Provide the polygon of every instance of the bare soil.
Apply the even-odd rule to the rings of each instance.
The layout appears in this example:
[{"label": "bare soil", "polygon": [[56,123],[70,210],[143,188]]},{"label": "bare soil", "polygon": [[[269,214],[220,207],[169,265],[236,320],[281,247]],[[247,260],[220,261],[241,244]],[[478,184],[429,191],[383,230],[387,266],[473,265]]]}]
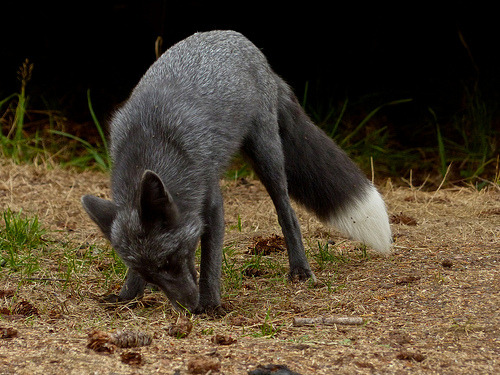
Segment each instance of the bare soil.
[{"label": "bare soil", "polygon": [[[287,254],[279,240],[281,233],[271,201],[257,180],[222,181],[221,186],[225,197],[227,262],[225,266],[223,298],[226,314],[222,316],[193,316],[187,334],[177,335],[172,327],[183,322],[160,292],[151,291],[138,303],[121,306],[106,306],[98,298],[119,289],[123,272],[112,272],[117,263],[111,256],[112,250],[80,207],[80,196],[87,193],[109,197],[108,176],[87,171],[83,173],[32,166],[17,166],[4,160],[0,165],[0,208],[37,216],[46,229],[44,249],[39,252],[40,271],[28,277],[4,267],[0,268],[0,374],[184,374],[197,373],[246,374],[261,365],[279,364],[301,374],[500,374],[500,190],[495,186],[479,192],[467,187],[456,187],[427,192],[408,187],[393,187],[389,180],[380,187],[390,211],[395,242],[393,256],[383,258],[325,227],[302,208],[297,209],[310,262],[318,280],[317,284],[287,282]],[[88,335],[97,330],[109,335],[125,329],[153,339],[149,345],[129,348],[109,344],[110,350],[97,351],[88,347]],[[293,317],[361,317],[362,325],[335,325],[293,326]],[[328,252],[320,253],[318,243],[324,248],[329,241]],[[257,256],[259,263],[249,268],[248,263]],[[67,278],[69,264],[76,266]]]}]

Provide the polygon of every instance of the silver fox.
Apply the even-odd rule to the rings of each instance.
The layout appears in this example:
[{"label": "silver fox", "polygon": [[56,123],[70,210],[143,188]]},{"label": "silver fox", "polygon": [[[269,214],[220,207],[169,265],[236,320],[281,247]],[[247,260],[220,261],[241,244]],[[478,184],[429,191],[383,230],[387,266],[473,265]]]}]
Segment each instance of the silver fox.
[{"label": "silver fox", "polygon": [[[234,31],[214,31],[195,34],[171,47],[148,69],[123,106],[116,111],[110,125],[111,154],[113,162],[111,177],[112,201],[87,195],[82,198],[83,207],[100,228],[129,269],[126,280],[118,296],[118,300],[129,300],[141,296],[147,283],[156,284],[176,307],[199,313],[220,306],[220,285],[224,228],[223,201],[219,186],[219,177],[239,150],[247,157],[273,201],[287,246],[291,278],[301,280],[315,278],[306,258],[299,224],[290,203],[290,196],[317,215],[319,219],[336,227],[351,238],[361,241],[386,256],[391,250],[391,233],[386,207],[378,191],[341,149],[307,117],[288,85],[273,72],[261,51],[244,36]],[[195,252],[199,241],[201,245],[199,281],[195,267]]]}]

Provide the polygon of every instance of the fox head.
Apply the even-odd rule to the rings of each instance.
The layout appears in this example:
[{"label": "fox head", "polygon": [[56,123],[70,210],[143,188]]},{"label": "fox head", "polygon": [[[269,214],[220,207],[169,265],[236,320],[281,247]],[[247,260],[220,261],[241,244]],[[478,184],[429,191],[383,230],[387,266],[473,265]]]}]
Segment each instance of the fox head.
[{"label": "fox head", "polygon": [[88,195],[82,197],[82,205],[91,218],[99,227],[126,265],[140,275],[144,280],[157,286],[163,291],[176,308],[185,308],[191,311],[195,309],[198,303],[198,297],[197,276],[195,268],[195,251],[201,232],[201,224],[195,220],[180,217],[177,206],[158,175],[148,170],[143,174],[136,197],[127,207],[120,207],[114,202]]}]

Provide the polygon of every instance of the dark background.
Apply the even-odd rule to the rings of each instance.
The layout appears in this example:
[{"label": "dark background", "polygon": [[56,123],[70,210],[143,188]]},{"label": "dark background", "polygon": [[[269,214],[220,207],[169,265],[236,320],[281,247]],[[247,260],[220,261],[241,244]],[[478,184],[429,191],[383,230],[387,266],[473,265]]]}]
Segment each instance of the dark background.
[{"label": "dark background", "polygon": [[58,109],[74,122],[90,121],[85,93],[89,88],[98,117],[105,119],[113,108],[126,98],[132,88],[155,58],[154,44],[157,36],[163,36],[163,49],[197,31],[216,29],[233,29],[243,33],[264,51],[275,71],[291,84],[299,98],[303,96],[305,83],[309,82],[308,103],[326,101],[335,104],[348,98],[353,107],[367,111],[390,100],[412,98],[413,102],[388,109],[385,115],[405,138],[419,124],[431,108],[443,122],[464,108],[464,90],[479,90],[484,98],[493,104],[497,102],[500,86],[498,13],[471,2],[460,3],[438,10],[436,3],[410,2],[400,6],[367,5],[352,3],[348,6],[335,2],[302,2],[297,5],[290,3],[183,1],[144,1],[140,2],[106,1],[65,2],[61,3],[8,1],[1,4],[0,99],[18,90],[17,69],[27,57],[34,65],[33,75],[28,87],[32,107]]}]

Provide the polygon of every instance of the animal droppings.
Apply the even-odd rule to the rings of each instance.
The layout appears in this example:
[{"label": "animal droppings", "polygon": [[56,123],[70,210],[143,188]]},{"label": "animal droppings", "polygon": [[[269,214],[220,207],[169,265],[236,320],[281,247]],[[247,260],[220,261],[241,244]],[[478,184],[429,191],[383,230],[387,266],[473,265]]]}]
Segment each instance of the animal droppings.
[{"label": "animal droppings", "polygon": [[400,214],[394,214],[390,216],[390,223],[395,224],[399,224],[413,226],[417,225],[417,220],[414,218],[407,215],[402,212],[398,213]]},{"label": "animal droppings", "polygon": [[204,374],[216,372],[219,372],[221,367],[219,360],[211,358],[197,357],[189,361],[188,365],[188,369],[189,373],[194,374]]},{"label": "animal droppings", "polygon": [[228,335],[224,335],[217,334],[213,336],[211,340],[214,344],[223,345],[229,345],[233,344],[237,342],[237,340]]},{"label": "animal droppings", "polygon": [[264,238],[260,236],[253,238],[253,245],[249,247],[248,253],[258,255],[269,255],[276,252],[282,252],[286,251],[286,244],[284,238],[275,234],[274,234],[269,237]]},{"label": "animal droppings", "polygon": [[18,333],[16,329],[8,327],[9,328],[0,327],[0,338],[3,339],[8,339],[12,338],[17,337],[17,333]]},{"label": "animal droppings", "polygon": [[413,360],[417,362],[421,362],[426,358],[423,354],[416,352],[401,351],[396,357],[397,359],[402,360],[409,360],[409,361]]}]

